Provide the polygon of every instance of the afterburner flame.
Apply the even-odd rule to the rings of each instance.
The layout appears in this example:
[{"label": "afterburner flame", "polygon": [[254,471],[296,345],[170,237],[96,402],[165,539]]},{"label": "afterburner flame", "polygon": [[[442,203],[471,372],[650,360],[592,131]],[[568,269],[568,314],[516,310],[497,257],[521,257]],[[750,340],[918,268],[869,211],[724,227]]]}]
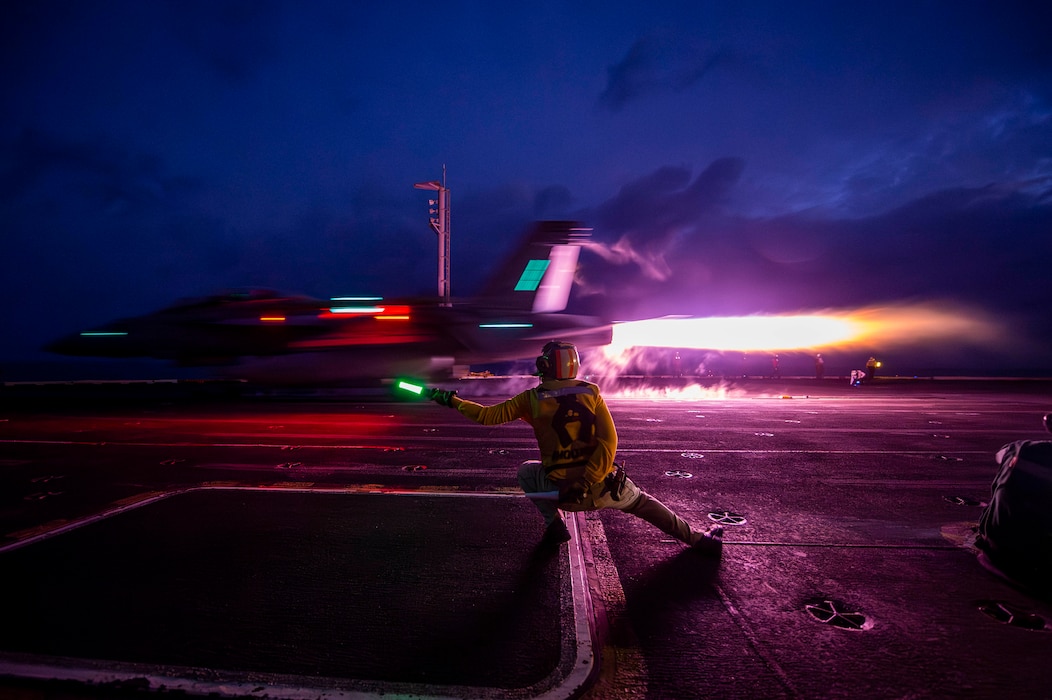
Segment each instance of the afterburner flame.
[{"label": "afterburner flame", "polygon": [[1001,332],[998,324],[977,311],[934,304],[871,307],[855,310],[786,315],[694,318],[669,317],[619,323],[614,326],[611,350],[616,353],[632,347],[654,347],[747,352],[840,349],[858,346],[878,346],[883,349],[894,346],[951,341],[962,344],[985,345],[994,342]]}]

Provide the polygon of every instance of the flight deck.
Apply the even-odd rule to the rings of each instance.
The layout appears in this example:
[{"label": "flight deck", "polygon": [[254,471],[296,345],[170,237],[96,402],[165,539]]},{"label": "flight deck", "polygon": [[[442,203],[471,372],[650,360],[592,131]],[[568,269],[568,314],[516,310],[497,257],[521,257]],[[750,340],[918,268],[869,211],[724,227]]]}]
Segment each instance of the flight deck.
[{"label": "flight deck", "polygon": [[[635,482],[695,525],[724,524],[723,559],[707,559],[626,513],[607,511],[569,517],[573,539],[553,552],[539,546],[541,518],[515,485],[516,465],[537,455],[532,432],[525,423],[484,428],[441,406],[377,395],[255,396],[208,387],[6,388],[0,410],[1,558],[5,623],[0,632],[0,687],[29,698],[149,697],[167,693],[237,697],[720,698],[1049,697],[1048,657],[1052,656],[1052,595],[1017,585],[979,563],[974,532],[998,468],[993,454],[1008,441],[1045,439],[1040,417],[1052,408],[1052,382],[885,379],[855,388],[843,381],[791,379],[611,386],[606,394],[619,433],[618,453]],[[478,382],[459,385],[460,394],[490,404],[510,394],[512,383]]]}]

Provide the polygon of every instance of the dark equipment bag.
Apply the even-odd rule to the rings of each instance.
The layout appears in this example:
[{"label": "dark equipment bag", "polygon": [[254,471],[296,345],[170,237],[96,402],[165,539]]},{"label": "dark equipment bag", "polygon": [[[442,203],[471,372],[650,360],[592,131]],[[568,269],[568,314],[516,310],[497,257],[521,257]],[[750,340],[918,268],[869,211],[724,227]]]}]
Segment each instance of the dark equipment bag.
[{"label": "dark equipment bag", "polygon": [[976,544],[987,556],[992,564],[1012,579],[1045,593],[1052,593],[1052,441],[1017,441],[1004,446],[997,454],[999,470],[992,484],[992,498],[980,517]]}]

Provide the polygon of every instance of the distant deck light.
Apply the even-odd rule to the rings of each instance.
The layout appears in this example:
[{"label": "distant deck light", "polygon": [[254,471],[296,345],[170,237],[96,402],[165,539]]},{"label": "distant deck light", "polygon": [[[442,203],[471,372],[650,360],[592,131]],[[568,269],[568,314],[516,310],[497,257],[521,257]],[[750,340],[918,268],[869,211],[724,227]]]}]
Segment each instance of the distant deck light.
[{"label": "distant deck light", "polygon": [[259,320],[262,322],[282,322],[286,321],[286,316],[261,316]]}]

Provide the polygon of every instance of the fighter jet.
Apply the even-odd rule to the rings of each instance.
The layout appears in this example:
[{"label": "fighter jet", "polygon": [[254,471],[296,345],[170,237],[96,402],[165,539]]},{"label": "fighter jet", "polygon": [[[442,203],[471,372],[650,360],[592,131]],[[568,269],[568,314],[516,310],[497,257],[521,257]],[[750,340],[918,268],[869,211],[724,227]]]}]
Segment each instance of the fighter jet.
[{"label": "fighter jet", "polygon": [[295,384],[329,384],[406,376],[440,379],[462,376],[474,365],[533,358],[544,343],[552,339],[568,340],[586,348],[610,344],[612,324],[599,318],[565,313],[580,252],[591,232],[574,221],[538,222],[511,256],[496,271],[478,297],[472,299],[348,297],[326,300],[259,289],[229,291],[198,299],[186,300],[148,315],[120,320],[57,340],[46,348],[59,354],[100,357],[144,357],[166,359],[184,366],[214,366],[217,376],[260,382]]}]

